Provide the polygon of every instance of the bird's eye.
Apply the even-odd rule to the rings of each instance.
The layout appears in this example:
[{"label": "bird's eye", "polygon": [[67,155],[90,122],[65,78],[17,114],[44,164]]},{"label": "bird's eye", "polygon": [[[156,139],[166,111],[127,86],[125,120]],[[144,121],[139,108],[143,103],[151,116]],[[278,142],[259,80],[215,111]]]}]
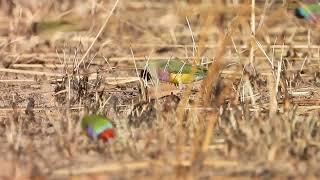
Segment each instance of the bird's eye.
[{"label": "bird's eye", "polygon": [[144,69],[140,71],[140,78],[145,79],[148,81],[151,80],[151,74],[147,71],[149,70]]}]

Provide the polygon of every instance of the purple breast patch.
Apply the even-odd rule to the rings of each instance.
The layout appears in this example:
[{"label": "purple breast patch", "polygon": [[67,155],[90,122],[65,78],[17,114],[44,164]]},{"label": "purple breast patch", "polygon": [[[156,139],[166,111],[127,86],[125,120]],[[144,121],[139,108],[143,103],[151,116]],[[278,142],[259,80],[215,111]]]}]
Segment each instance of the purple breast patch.
[{"label": "purple breast patch", "polygon": [[163,70],[162,69],[158,70],[158,76],[159,80],[165,81],[169,81],[170,79],[170,74],[167,70]]}]

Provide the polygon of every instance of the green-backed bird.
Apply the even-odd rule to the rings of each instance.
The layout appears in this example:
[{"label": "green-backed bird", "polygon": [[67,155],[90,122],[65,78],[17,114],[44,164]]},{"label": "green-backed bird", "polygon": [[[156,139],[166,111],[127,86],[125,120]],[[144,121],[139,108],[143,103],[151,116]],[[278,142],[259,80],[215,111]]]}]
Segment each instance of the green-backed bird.
[{"label": "green-backed bird", "polygon": [[88,136],[94,139],[97,139],[108,140],[115,137],[115,131],[111,122],[106,118],[102,116],[98,115],[87,115],[83,117],[81,124],[82,128],[85,130]]},{"label": "green-backed bird", "polygon": [[201,66],[195,65],[188,63],[176,58],[177,59],[165,60],[155,60],[148,63],[148,67],[145,70],[141,71],[140,77],[150,79],[158,79],[162,81],[169,82],[177,84],[185,84],[204,79],[207,75],[207,69]]},{"label": "green-backed bird", "polygon": [[295,9],[295,14],[298,18],[305,19],[312,22],[317,22],[319,20],[320,16],[320,3],[314,3],[316,4],[312,4],[304,5]]},{"label": "green-backed bird", "polygon": [[35,34],[45,37],[50,37],[54,35],[55,33],[60,32],[69,32],[80,31],[86,29],[86,25],[84,23],[80,23],[83,22],[78,20],[65,20],[59,19],[57,20],[46,20],[35,22],[32,25],[32,32]]}]

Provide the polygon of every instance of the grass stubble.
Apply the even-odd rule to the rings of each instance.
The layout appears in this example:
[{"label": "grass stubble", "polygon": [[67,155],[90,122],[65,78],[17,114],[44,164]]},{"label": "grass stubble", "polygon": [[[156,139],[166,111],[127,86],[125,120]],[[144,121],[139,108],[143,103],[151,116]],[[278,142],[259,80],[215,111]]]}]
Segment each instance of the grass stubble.
[{"label": "grass stubble", "polygon": [[[71,176],[77,179],[155,178],[160,179],[186,179],[248,177],[318,177],[319,133],[319,52],[317,27],[295,19],[291,14],[290,4],[267,1],[263,3],[254,0],[242,2],[214,1],[215,7],[205,2],[185,1],[170,2],[172,9],[164,2],[121,2],[93,1],[86,15],[97,18],[89,27],[89,31],[57,34],[51,38],[39,36],[27,30],[35,19],[40,22],[47,12],[36,11],[34,5],[45,6],[31,1],[29,6],[21,2],[12,7],[10,3],[2,5],[8,15],[1,17],[1,54],[4,60],[0,79],[3,105],[0,109],[2,164],[3,173],[0,178],[11,179],[64,179]],[[144,67],[145,62],[175,56],[192,63],[208,65],[208,77],[203,81],[173,88],[161,82],[146,86],[137,76],[138,70]],[[117,139],[108,142],[94,141],[88,138],[81,132],[80,120],[84,113],[103,113],[113,119],[118,135]],[[153,114],[138,112],[153,122],[152,126],[131,127],[128,123],[128,117],[134,105],[143,102]],[[59,16],[69,20],[67,14],[82,16],[76,9],[82,5],[54,2],[50,5],[56,8],[54,13],[65,12]],[[146,16],[157,19],[174,17],[174,25],[151,23]],[[180,97],[179,103],[167,109],[171,92]],[[155,103],[149,103],[149,98],[155,98]],[[2,25],[9,22],[9,29]],[[148,96],[148,92],[155,93]]]}]

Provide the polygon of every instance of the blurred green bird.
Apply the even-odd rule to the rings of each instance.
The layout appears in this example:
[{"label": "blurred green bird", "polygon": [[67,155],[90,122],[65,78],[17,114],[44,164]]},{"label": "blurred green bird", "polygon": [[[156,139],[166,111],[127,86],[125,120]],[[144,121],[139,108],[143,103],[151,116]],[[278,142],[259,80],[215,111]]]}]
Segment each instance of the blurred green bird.
[{"label": "blurred green bird", "polygon": [[303,19],[305,19],[312,22],[317,22],[319,20],[320,14],[320,5],[319,3],[315,3],[315,4],[304,5],[295,9],[295,13],[296,17]]},{"label": "blurred green bird", "polygon": [[149,63],[147,68],[141,71],[140,76],[140,77],[148,80],[151,79],[158,79],[162,81],[169,82],[176,84],[186,84],[204,79],[207,75],[207,69],[201,66],[195,65],[189,64],[191,63],[186,63],[181,60],[176,58],[177,59],[165,60],[157,60],[150,62]]},{"label": "blurred green bird", "polygon": [[106,118],[102,116],[98,115],[87,115],[85,116],[84,116],[81,122],[81,125],[83,129],[87,134],[90,137],[94,139],[98,139],[107,140],[111,139],[115,137],[115,131],[111,122]]},{"label": "blurred green bird", "polygon": [[34,22],[32,25],[32,32],[35,34],[46,37],[49,37],[53,35],[58,32],[67,32],[80,31],[85,29],[86,27],[86,25],[75,20],[67,20],[59,19],[57,20],[45,20]]}]

